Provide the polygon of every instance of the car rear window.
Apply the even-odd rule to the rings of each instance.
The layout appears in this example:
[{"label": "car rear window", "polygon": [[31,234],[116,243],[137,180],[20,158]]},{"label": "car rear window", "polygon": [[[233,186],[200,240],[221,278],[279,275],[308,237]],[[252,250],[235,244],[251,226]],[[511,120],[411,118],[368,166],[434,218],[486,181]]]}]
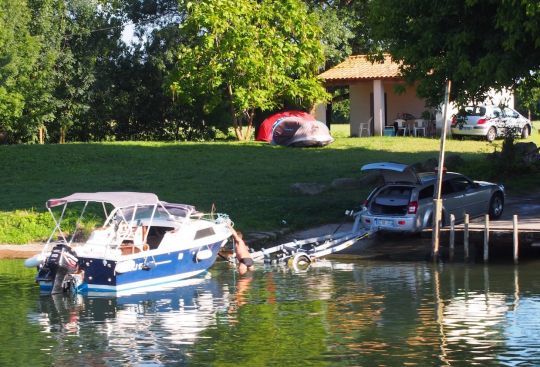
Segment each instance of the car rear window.
[{"label": "car rear window", "polygon": [[468,106],[464,108],[464,111],[467,116],[484,116],[486,113],[486,108],[482,106]]}]

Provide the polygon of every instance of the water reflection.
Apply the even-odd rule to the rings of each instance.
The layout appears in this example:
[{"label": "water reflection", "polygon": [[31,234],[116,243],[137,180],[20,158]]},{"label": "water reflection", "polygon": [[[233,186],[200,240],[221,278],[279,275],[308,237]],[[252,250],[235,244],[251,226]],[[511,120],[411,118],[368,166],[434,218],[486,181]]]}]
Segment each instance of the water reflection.
[{"label": "water reflection", "polygon": [[[223,263],[212,269],[212,279],[198,279],[177,288],[120,298],[64,297],[38,297],[34,306],[27,300],[23,309],[28,331],[39,347],[28,365],[170,365],[200,366],[229,364],[282,366],[287,365],[369,366],[374,365],[464,366],[473,365],[540,365],[540,323],[536,320],[540,307],[540,284],[537,280],[537,266],[505,266],[433,265],[429,263],[346,262],[326,261],[317,263],[306,272],[297,273],[285,267],[261,267],[248,276],[240,277]],[[15,307],[16,301],[7,287],[2,289],[8,296],[1,307]],[[0,365],[7,365],[6,358],[0,355]],[[25,292],[18,292],[18,303]],[[14,342],[7,347],[15,350]]]},{"label": "water reflection", "polygon": [[86,365],[101,364],[105,363],[115,365],[121,364],[136,365],[141,363],[152,365],[161,365],[165,363],[185,345],[191,345],[197,341],[206,328],[216,323],[216,313],[225,311],[229,306],[227,292],[215,280],[202,278],[185,281],[176,287],[159,291],[116,298],[57,295],[53,296],[42,296],[39,300],[38,310],[27,315],[30,321],[40,325],[46,334],[55,341],[48,352],[55,356],[62,363],[74,363]]}]

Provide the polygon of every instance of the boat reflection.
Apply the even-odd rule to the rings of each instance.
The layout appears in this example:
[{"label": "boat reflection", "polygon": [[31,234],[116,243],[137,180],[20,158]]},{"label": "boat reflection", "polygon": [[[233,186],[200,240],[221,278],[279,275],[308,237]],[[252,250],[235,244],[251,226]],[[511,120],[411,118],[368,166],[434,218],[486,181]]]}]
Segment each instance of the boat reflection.
[{"label": "boat reflection", "polygon": [[[50,334],[52,341],[51,354],[71,355],[69,362],[76,362],[81,358],[75,355],[95,353],[92,357],[104,361],[137,364],[145,360],[163,361],[171,358],[170,353],[183,354],[180,350],[171,351],[175,345],[191,345],[201,337],[201,333],[210,326],[216,324],[216,315],[227,310],[229,306],[228,288],[212,279],[197,278],[184,280],[174,288],[163,288],[158,291],[130,295],[122,297],[101,297],[56,295],[40,297],[37,311],[27,315],[31,323],[39,325],[44,333]],[[93,345],[96,350],[86,351],[79,350],[82,345]],[[73,343],[73,336],[77,337],[77,343]]]}]

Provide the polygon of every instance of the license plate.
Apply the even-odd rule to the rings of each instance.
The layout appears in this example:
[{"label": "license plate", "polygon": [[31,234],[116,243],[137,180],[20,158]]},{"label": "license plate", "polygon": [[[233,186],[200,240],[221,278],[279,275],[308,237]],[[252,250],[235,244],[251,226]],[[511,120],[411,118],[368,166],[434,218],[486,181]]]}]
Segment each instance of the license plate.
[{"label": "license plate", "polygon": [[393,224],[394,224],[392,220],[389,220],[377,219],[376,222],[377,225],[382,226],[393,226]]},{"label": "license plate", "polygon": [[460,126],[460,130],[470,130],[473,128],[470,126]]}]

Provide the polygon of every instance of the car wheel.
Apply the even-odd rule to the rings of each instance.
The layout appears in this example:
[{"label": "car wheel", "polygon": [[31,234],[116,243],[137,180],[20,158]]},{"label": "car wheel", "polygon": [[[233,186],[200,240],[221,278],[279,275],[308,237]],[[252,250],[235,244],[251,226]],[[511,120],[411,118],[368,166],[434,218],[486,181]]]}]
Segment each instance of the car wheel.
[{"label": "car wheel", "polygon": [[489,206],[489,217],[494,220],[500,218],[503,212],[504,206],[504,199],[501,193],[495,193],[491,198]]},{"label": "car wheel", "polygon": [[523,127],[521,134],[521,138],[523,139],[527,139],[529,137],[530,133],[529,126],[528,127],[527,125]]},{"label": "car wheel", "polygon": [[495,139],[497,135],[497,131],[496,131],[495,127],[491,127],[488,131],[486,137],[487,141],[489,142],[493,142]]}]

